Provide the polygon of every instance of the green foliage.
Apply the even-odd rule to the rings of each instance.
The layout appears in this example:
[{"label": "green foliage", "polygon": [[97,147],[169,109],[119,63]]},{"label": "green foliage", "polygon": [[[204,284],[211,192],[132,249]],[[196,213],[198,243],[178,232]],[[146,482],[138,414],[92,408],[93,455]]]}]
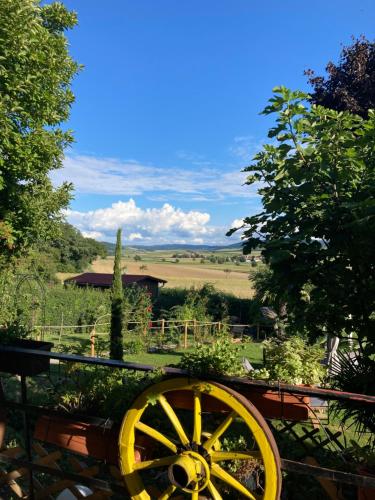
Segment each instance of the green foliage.
[{"label": "green foliage", "polygon": [[49,287],[46,296],[45,323],[48,325],[58,325],[62,322],[66,325],[81,325],[85,324],[92,325],[99,317],[110,313],[110,309],[111,301],[110,292],[105,290],[99,290],[92,288],[83,288],[72,286],[53,285]]},{"label": "green foliage", "polygon": [[39,253],[43,252],[51,256],[56,265],[57,272],[73,272],[85,270],[90,263],[98,256],[105,258],[107,254],[105,245],[90,238],[83,237],[79,231],[71,225],[66,223],[59,224],[59,235],[51,241],[48,247],[45,245],[39,245]]},{"label": "green foliage", "polygon": [[17,272],[37,274],[43,280],[51,282],[56,282],[56,272],[77,272],[84,271],[92,262],[97,256],[106,257],[106,249],[105,245],[90,238],[83,237],[79,231],[69,224],[60,222],[55,224],[56,234],[53,240],[47,243],[40,241],[30,247],[25,255],[17,259],[16,266]]},{"label": "green foliage", "polygon": [[125,288],[123,296],[123,331],[126,332],[131,331],[138,334],[139,336],[143,335],[147,329],[152,318],[152,301],[149,292],[144,288],[135,285],[130,287]]},{"label": "green foliage", "polygon": [[[369,357],[360,352],[355,355],[348,351],[338,351],[337,356],[337,363],[334,364],[332,377],[330,381],[333,388],[354,393],[370,395],[375,395],[375,361],[374,356]],[[372,405],[366,405],[362,403],[353,401],[349,402],[341,401],[334,401],[333,406],[340,419],[350,425],[351,423],[359,434],[370,431],[372,445],[375,446],[375,413]]]},{"label": "green foliage", "polygon": [[286,299],[290,330],[305,332],[315,339],[325,333],[341,336],[356,332],[360,342],[369,341],[375,344],[375,268],[373,256],[375,252],[374,182],[375,148],[375,111],[369,111],[368,121],[347,112],[338,112],[318,106],[306,107],[307,95],[281,87],[274,89],[275,94],[263,114],[277,113],[276,126],[268,132],[274,143],[266,145],[254,158],[254,163],[245,169],[249,173],[247,184],[260,183],[263,211],[245,219],[245,254],[262,245],[262,254],[273,275],[273,292],[279,301]]},{"label": "green foliage", "polygon": [[0,342],[3,344],[7,344],[17,339],[25,339],[29,337],[31,333],[29,329],[23,325],[19,324],[17,321],[5,327],[0,327]]},{"label": "green foliage", "polygon": [[[203,296],[208,296],[207,309],[208,315],[215,321],[222,321],[229,316],[237,316],[242,323],[253,323],[255,311],[250,308],[253,302],[251,299],[243,299],[216,289],[211,283],[207,283],[197,290],[202,290]],[[184,304],[190,291],[182,288],[162,288],[154,305],[154,310],[156,317],[163,315],[163,311],[167,311],[176,306],[180,306]]]},{"label": "green foliage", "polygon": [[93,415],[104,418],[109,418],[114,421],[120,423],[129,407],[137,395],[150,385],[160,380],[160,373],[156,371],[148,374],[113,369],[87,367],[83,370],[77,365],[69,365],[66,369],[66,376],[55,389],[55,404],[69,413],[75,413]]},{"label": "green foliage", "polygon": [[135,340],[125,341],[123,345],[124,351],[125,354],[129,354],[131,355],[138,354],[145,351],[145,347],[144,342],[140,339]]},{"label": "green foliage", "polygon": [[283,341],[276,339],[270,339],[263,342],[265,363],[264,368],[250,373],[251,378],[278,380],[286,383],[295,384],[317,384],[321,382],[325,375],[326,371],[321,363],[324,357],[324,351],[319,344],[309,345],[306,341],[299,337],[295,336]]},{"label": "green foliage", "polygon": [[111,359],[122,360],[123,356],[122,336],[123,320],[123,291],[121,269],[122,246],[121,241],[121,229],[118,229],[117,234],[117,240],[115,253],[111,303],[111,317],[110,340],[110,355]]},{"label": "green foliage", "polygon": [[238,357],[240,347],[232,343],[229,337],[223,336],[214,343],[198,345],[192,352],[184,353],[178,365],[179,367],[188,371],[191,375],[199,377],[199,376],[206,377],[210,375],[218,376],[221,375],[240,375],[242,372],[242,367]]},{"label": "green foliage", "polygon": [[55,221],[61,219],[61,209],[67,206],[70,198],[71,185],[66,183],[55,189],[50,179],[49,172],[62,166],[63,151],[73,140],[70,132],[63,130],[60,124],[68,119],[71,106],[74,100],[70,87],[72,79],[77,72],[79,66],[69,57],[67,40],[63,32],[76,24],[76,14],[67,11],[62,4],[53,4],[41,7],[39,0],[0,0],[0,86],[1,90],[0,109],[0,254],[9,259],[39,240],[44,240],[53,235]]}]

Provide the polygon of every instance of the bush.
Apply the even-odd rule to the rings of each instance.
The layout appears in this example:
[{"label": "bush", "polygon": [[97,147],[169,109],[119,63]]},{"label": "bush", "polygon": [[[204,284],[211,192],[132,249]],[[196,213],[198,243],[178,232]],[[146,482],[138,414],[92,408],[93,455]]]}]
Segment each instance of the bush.
[{"label": "bush", "polygon": [[132,372],[109,368],[87,367],[83,370],[79,365],[69,365],[67,369],[67,378],[60,381],[60,385],[55,387],[55,405],[69,413],[85,414],[105,418],[110,418],[116,422],[121,422],[127,410],[135,398],[139,394],[148,386],[160,380],[160,372],[156,371],[146,374],[138,372]]},{"label": "bush", "polygon": [[138,340],[132,340],[124,342],[123,346],[124,352],[124,354],[138,354],[144,351],[145,350],[145,346],[142,340],[140,339],[136,339]]},{"label": "bush", "polygon": [[240,346],[232,343],[229,337],[223,337],[213,344],[198,345],[192,352],[184,353],[178,365],[179,367],[188,371],[191,375],[199,377],[206,377],[210,375],[218,376],[221,375],[240,375],[242,372],[242,366],[239,357]]},{"label": "bush", "polygon": [[324,350],[317,344],[310,345],[305,340],[300,337],[295,336],[283,341],[276,339],[270,339],[263,342],[264,348],[265,364],[263,369],[250,372],[250,377],[263,379],[278,380],[286,383],[295,384],[317,384],[321,382],[325,376],[326,370],[321,363],[324,357]]}]

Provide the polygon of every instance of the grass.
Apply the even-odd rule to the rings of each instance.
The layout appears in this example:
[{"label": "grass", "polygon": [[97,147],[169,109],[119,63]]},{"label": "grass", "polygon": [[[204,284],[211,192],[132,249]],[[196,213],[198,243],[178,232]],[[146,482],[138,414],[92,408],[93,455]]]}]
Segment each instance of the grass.
[{"label": "grass", "polygon": [[[179,351],[164,353],[143,353],[131,355],[124,355],[124,361],[135,362],[152,365],[158,367],[160,367],[178,363],[183,353],[189,351],[179,350]],[[263,351],[261,343],[249,342],[243,344],[243,348],[240,353],[240,358],[246,357],[254,367],[259,368],[263,363]]]}]

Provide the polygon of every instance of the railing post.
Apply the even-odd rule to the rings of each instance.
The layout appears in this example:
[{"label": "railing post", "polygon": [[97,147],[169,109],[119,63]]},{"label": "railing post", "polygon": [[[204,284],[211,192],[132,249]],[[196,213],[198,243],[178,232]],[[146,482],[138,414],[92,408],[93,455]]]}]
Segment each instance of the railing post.
[{"label": "railing post", "polygon": [[[26,408],[24,408],[23,411],[24,435],[25,443],[25,449],[28,461],[32,463],[31,443],[29,426],[30,426],[28,414]],[[26,376],[21,374],[21,401],[22,405],[27,405],[27,393]],[[33,473],[31,469],[28,469],[29,483],[29,499],[34,500],[34,488]]]},{"label": "railing post", "polygon": [[189,322],[185,321],[184,328],[184,349],[187,349],[188,347],[188,323]]},{"label": "railing post", "polygon": [[95,357],[95,334],[96,336],[95,325],[94,328],[91,333],[90,336],[90,353],[91,357]]}]

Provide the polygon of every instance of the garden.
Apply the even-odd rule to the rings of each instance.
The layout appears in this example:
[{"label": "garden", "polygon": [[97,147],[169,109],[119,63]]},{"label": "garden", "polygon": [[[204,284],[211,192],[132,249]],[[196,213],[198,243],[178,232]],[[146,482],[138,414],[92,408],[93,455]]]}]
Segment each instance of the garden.
[{"label": "garden", "polygon": [[[255,187],[263,208],[235,222],[228,234],[241,233],[243,259],[229,262],[234,268],[246,263],[246,254],[254,257],[248,271],[255,294],[245,299],[215,288],[212,283],[162,290],[156,300],[140,286],[122,287],[122,228],[118,229],[111,288],[107,291],[58,284],[57,272],[81,272],[107,253],[102,244],[84,236],[63,220],[73,193],[68,182],[55,187],[49,173],[62,167],[64,151],[74,140],[65,126],[74,98],[71,89],[72,78],[82,69],[71,57],[65,31],[74,27],[78,19],[60,3],[45,4],[35,0],[3,0],[0,11],[0,80],[2,92],[0,107],[0,391],[0,497],[7,499],[172,499],[213,500],[247,498],[252,500],[351,499],[367,500],[375,495],[375,305],[374,174],[375,143],[374,78],[375,44],[362,37],[343,49],[338,64],[329,63],[325,78],[307,71],[312,93],[276,86],[263,114],[274,121],[265,143],[246,168],[246,186]],[[174,260],[196,258],[175,253]]]}]

